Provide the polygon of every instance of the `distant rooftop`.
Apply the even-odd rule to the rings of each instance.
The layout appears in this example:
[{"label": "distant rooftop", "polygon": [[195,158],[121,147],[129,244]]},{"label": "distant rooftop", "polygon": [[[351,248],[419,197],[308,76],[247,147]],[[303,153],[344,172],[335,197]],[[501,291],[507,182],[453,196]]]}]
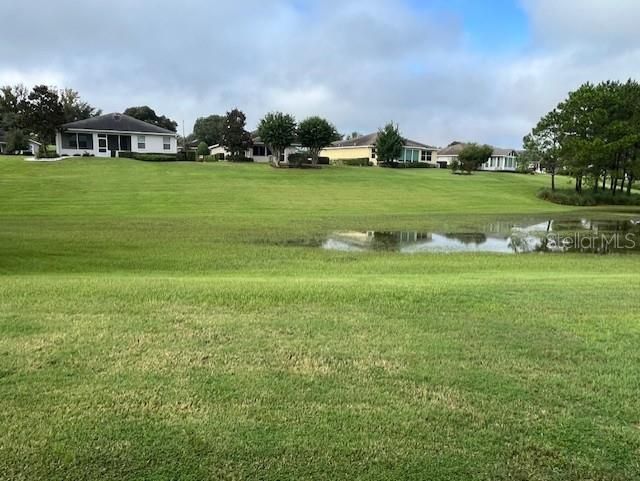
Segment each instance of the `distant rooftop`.
[{"label": "distant rooftop", "polygon": [[[331,147],[368,147],[373,146],[376,144],[378,137],[378,132],[358,137],[354,139],[345,140],[334,142]],[[432,146],[411,140],[405,139],[405,147],[411,147],[427,149],[436,150],[436,148]]]}]

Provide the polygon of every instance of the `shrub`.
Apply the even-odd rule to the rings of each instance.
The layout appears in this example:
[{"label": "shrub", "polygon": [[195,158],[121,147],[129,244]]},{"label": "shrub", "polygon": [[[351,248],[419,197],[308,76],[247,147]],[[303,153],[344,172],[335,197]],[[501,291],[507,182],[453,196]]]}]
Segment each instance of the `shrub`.
[{"label": "shrub", "polygon": [[209,155],[209,151],[208,144],[203,141],[198,144],[197,150],[197,154],[203,158]]},{"label": "shrub", "polygon": [[237,163],[249,163],[254,161],[253,158],[249,158],[244,156],[228,156],[227,160],[230,162]]},{"label": "shrub", "polygon": [[369,158],[355,158],[353,159],[336,159],[334,162],[335,165],[352,166],[369,166],[370,160],[369,162]]},{"label": "shrub", "polygon": [[[40,149],[38,154],[37,157],[40,158],[57,158],[60,156],[54,151],[48,151],[45,153],[43,149]],[[75,156],[80,156],[80,154],[76,154]]]},{"label": "shrub", "polygon": [[197,160],[195,151],[188,151],[184,152],[179,152],[174,156],[174,160],[181,161],[194,162]]},{"label": "shrub", "polygon": [[203,157],[203,162],[218,162],[219,160],[217,157],[217,156],[208,155]]},{"label": "shrub", "polygon": [[392,162],[381,166],[386,167],[393,168],[416,169],[422,169],[435,168],[434,166],[426,163],[420,162]]},{"label": "shrub", "polygon": [[640,196],[636,194],[629,196],[624,193],[619,193],[614,197],[611,192],[596,192],[598,193],[588,192],[578,193],[572,190],[558,190],[554,191],[550,189],[546,188],[538,192],[537,197],[543,200],[562,205],[581,206],[611,205],[640,206]]},{"label": "shrub", "polygon": [[[176,154],[162,154],[144,153],[126,152],[122,151],[117,155],[121,158],[127,158],[135,160],[153,162],[172,162],[180,159],[178,157]],[[194,155],[194,161],[195,159],[195,152]]]},{"label": "shrub", "polygon": [[219,153],[212,156],[218,161],[224,161],[225,159],[225,153]]},{"label": "shrub", "polygon": [[293,153],[288,156],[288,161],[289,165],[302,166],[300,165],[307,164],[311,164],[311,162],[310,155],[306,153]]}]

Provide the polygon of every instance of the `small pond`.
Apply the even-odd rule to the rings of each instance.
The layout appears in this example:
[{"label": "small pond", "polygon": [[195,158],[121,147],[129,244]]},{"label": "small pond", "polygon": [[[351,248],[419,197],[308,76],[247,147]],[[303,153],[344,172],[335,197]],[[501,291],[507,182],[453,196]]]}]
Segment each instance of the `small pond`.
[{"label": "small pond", "polygon": [[604,254],[613,253],[636,254],[640,253],[640,216],[636,219],[611,220],[585,219],[558,219],[511,221],[503,221],[474,226],[473,228],[435,229],[429,232],[407,231],[340,231],[329,234],[321,243],[322,248],[326,250],[348,252],[384,251],[398,252],[406,254],[477,252],[511,254],[542,253],[567,253]]}]

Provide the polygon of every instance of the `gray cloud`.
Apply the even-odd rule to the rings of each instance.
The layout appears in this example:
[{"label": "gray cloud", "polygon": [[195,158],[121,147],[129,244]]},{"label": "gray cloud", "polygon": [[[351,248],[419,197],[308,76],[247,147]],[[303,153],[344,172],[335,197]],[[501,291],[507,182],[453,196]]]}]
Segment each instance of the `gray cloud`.
[{"label": "gray cloud", "polygon": [[[197,116],[223,112],[237,106],[245,110],[252,127],[266,111],[285,110],[299,118],[316,113],[332,119],[343,132],[374,130],[390,120],[398,122],[406,136],[441,146],[455,139],[515,146],[539,116],[554,106],[566,93],[584,81],[637,76],[640,48],[628,18],[637,18],[640,8],[630,1],[616,0],[617,8],[602,0],[572,1],[522,0],[535,32],[529,49],[507,55],[474,51],[465,45],[461,23],[452,16],[437,18],[394,0],[269,0],[222,0],[146,1],[112,0],[108,2],[29,0],[2,7],[6,18],[30,18],[28,32],[21,23],[3,25],[0,35],[0,84],[22,81],[26,84],[45,83],[76,88],[91,103],[107,111],[121,110],[131,105],[148,104],[159,112],[191,125]],[[620,28],[601,26],[603,15],[620,22]]]}]

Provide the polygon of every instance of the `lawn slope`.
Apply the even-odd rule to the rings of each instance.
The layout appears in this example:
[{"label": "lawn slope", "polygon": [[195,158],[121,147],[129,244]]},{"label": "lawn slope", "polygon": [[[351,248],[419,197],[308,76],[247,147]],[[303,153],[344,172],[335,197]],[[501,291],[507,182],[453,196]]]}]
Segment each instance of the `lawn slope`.
[{"label": "lawn slope", "polygon": [[120,160],[72,159],[53,164],[31,164],[0,156],[0,479],[214,480],[223,479],[448,479],[619,480],[638,479],[640,452],[639,350],[640,264],[638,257],[350,254],[326,252],[303,244],[315,234],[342,229],[427,229],[436,225],[466,226],[487,219],[566,213],[567,209],[537,200],[534,193],[547,182],[544,177],[480,174],[463,178],[444,171],[345,168],[316,171],[279,171],[256,165],[159,164]]}]

